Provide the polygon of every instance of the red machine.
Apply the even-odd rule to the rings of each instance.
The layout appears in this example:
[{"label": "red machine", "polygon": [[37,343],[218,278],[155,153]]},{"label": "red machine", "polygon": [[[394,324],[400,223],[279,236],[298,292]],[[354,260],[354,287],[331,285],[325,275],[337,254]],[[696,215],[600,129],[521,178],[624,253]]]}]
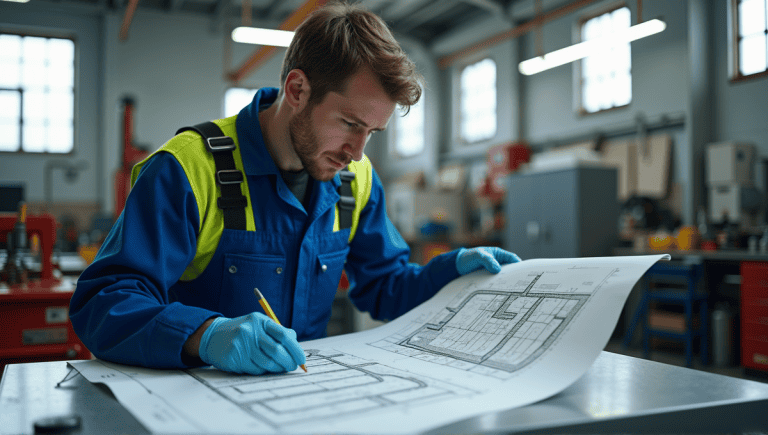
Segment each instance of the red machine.
[{"label": "red machine", "polygon": [[[74,290],[74,285],[54,278],[51,256],[56,237],[56,223],[53,215],[26,216],[24,207],[19,215],[12,214],[0,214],[0,242],[5,241],[9,248],[0,283],[0,322],[3,332],[0,336],[0,374],[5,364],[74,359],[89,359],[91,354],[75,334],[68,316],[69,302]],[[22,261],[16,261],[25,254],[26,241],[35,234],[39,237],[41,248],[41,270],[39,278],[29,276]]]},{"label": "red machine", "polygon": [[121,214],[130,191],[130,187],[131,171],[134,165],[148,156],[149,152],[141,146],[137,146],[133,141],[133,115],[135,103],[132,98],[127,97],[122,100],[123,106],[123,149],[121,166],[118,170],[115,177],[115,220]]}]

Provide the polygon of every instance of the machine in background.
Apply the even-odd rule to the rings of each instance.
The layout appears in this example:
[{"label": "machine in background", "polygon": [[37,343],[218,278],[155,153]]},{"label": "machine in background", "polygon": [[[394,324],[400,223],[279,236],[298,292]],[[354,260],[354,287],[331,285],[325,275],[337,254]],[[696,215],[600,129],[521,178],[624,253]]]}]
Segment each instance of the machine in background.
[{"label": "machine in background", "polygon": [[130,189],[131,172],[134,165],[150,155],[147,147],[135,144],[133,140],[133,116],[135,108],[135,100],[129,96],[122,99],[123,111],[123,127],[122,156],[121,165],[115,175],[115,220],[119,217],[125,205]]},{"label": "machine in background", "polygon": [[[0,336],[0,374],[5,364],[91,358],[91,354],[75,334],[68,316],[69,302],[75,287],[74,282],[55,278],[52,260],[53,247],[56,239],[56,221],[51,214],[27,215],[25,203],[21,203],[18,213],[0,213],[0,244],[6,245],[6,254],[0,275],[0,326],[4,332]],[[39,273],[33,260],[34,254],[30,248],[30,239],[35,240],[35,250],[39,250]]]}]

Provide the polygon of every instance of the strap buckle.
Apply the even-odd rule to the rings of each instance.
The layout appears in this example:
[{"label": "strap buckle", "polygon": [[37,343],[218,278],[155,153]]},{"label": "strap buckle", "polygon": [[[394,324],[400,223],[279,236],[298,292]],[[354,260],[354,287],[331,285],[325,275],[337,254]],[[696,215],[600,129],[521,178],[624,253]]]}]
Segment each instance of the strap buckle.
[{"label": "strap buckle", "polygon": [[344,169],[339,172],[340,179],[343,181],[346,181],[350,182],[354,180],[355,178],[355,174],[351,171],[349,171]]},{"label": "strap buckle", "polygon": [[355,204],[356,202],[354,197],[350,196],[340,196],[340,200],[339,200],[338,204],[341,209],[349,210],[353,210],[355,208]]},{"label": "strap buckle", "polygon": [[242,172],[236,169],[230,169],[226,170],[218,170],[215,175],[217,183],[221,185],[239,184],[243,182],[244,178]]},{"label": "strap buckle", "polygon": [[207,138],[205,142],[207,147],[208,151],[212,153],[224,151],[230,151],[236,148],[234,141],[231,137],[227,136],[219,136],[217,137],[211,137]]}]

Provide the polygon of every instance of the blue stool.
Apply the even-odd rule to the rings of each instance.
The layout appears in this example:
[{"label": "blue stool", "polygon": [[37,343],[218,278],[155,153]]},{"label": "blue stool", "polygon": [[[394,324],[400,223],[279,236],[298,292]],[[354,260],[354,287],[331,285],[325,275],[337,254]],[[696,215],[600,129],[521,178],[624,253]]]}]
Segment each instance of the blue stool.
[{"label": "blue stool", "polygon": [[[651,267],[643,277],[642,286],[643,291],[640,303],[624,338],[624,345],[628,347],[633,338],[635,329],[641,320],[643,324],[642,335],[644,357],[648,358],[650,353],[649,346],[649,339],[653,336],[673,340],[684,341],[686,349],[686,366],[691,368],[693,356],[693,342],[697,337],[700,341],[701,362],[705,365],[709,364],[708,343],[708,320],[707,295],[699,291],[699,283],[703,275],[703,267],[701,263],[687,264],[679,264],[664,262],[658,262]],[[650,328],[648,320],[650,302],[661,302],[669,304],[680,304],[684,307],[685,329],[682,333],[659,329]],[[694,313],[699,316],[699,327],[694,329]]]}]

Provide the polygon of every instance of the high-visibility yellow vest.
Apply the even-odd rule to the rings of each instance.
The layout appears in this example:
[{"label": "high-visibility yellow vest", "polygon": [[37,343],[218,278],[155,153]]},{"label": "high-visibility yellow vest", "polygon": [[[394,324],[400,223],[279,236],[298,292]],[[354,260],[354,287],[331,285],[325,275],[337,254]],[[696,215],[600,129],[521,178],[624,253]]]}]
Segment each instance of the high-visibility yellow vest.
[{"label": "high-visibility yellow vest", "polygon": [[[190,281],[196,278],[204,271],[214,254],[224,228],[224,219],[223,214],[216,201],[220,194],[215,178],[215,163],[212,155],[206,148],[200,136],[192,131],[185,131],[171,139],[156,151],[133,167],[131,177],[131,187],[133,187],[143,165],[157,153],[168,152],[174,156],[186,174],[197,203],[200,220],[198,231],[197,248],[195,256],[182,275],[180,281]],[[372,165],[365,155],[362,160],[350,162],[348,169],[355,174],[355,178],[351,183],[352,191],[355,201],[349,242],[353,240],[359,221],[359,217],[370,196],[372,183]],[[232,138],[237,146],[233,152],[236,168],[244,173],[235,123],[237,115],[233,117],[211,121],[219,126],[224,134]],[[246,218],[246,231],[255,231],[255,226],[251,199],[247,180],[241,184],[242,192],[248,202],[245,208]],[[339,210],[338,203],[335,207],[334,232],[339,230]]]}]

